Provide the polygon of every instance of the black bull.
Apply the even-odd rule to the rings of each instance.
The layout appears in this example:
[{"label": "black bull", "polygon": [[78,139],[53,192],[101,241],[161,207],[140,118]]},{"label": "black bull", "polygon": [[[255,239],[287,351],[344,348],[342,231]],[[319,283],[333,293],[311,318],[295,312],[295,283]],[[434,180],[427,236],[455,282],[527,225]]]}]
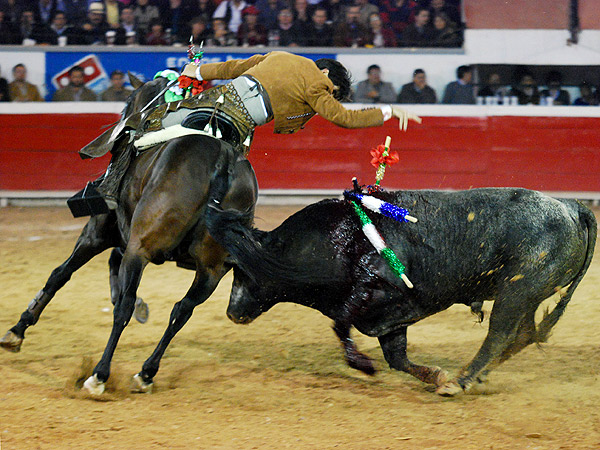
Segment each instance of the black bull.
[{"label": "black bull", "polygon": [[[419,219],[418,223],[402,223],[369,212],[377,228],[405,266],[414,288],[410,289],[393,273],[362,233],[358,219],[349,203],[342,200],[327,200],[309,206],[290,217],[276,229],[268,233],[245,228],[242,213],[211,206],[206,223],[212,236],[231,253],[234,266],[234,281],[227,315],[235,322],[248,323],[279,302],[293,302],[313,308],[334,320],[334,328],[344,347],[346,359],[351,366],[369,373],[375,372],[371,360],[357,350],[350,338],[351,325],[363,333],[378,338],[386,360],[392,368],[409,373],[421,380],[436,385],[438,394],[451,395],[467,389],[499,364],[532,343],[545,341],[591,263],[598,226],[593,213],[579,202],[554,199],[535,191],[511,188],[489,188],[457,192],[415,191],[382,192],[375,196],[406,208]],[[406,356],[407,329],[409,325],[458,303],[467,305],[480,314],[483,301],[493,301],[488,334],[474,359],[451,381],[442,369],[413,364]],[[536,326],[535,313],[540,303],[558,291],[562,298],[553,310]]]}]

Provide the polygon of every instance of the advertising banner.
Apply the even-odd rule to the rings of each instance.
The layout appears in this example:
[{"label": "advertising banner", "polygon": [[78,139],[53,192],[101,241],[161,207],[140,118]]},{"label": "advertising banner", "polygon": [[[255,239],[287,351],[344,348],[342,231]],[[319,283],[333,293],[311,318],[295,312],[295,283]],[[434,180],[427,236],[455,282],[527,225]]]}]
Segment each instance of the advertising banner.
[{"label": "advertising banner", "polygon": [[[115,70],[125,72],[129,71],[142,80],[147,81],[152,79],[158,71],[169,68],[179,71],[188,62],[187,49],[181,46],[177,51],[169,52],[52,52],[46,53],[46,73],[45,83],[47,87],[47,93],[46,100],[51,100],[53,95],[56,90],[68,84],[68,72],[73,66],[78,65],[83,66],[86,86],[99,94],[109,87],[110,74]],[[204,63],[219,62],[234,59],[245,59],[256,53],[231,53],[221,52],[213,53],[205,48],[205,54],[203,59]],[[303,54],[309,58],[315,60],[319,58],[335,58],[336,54]]]}]

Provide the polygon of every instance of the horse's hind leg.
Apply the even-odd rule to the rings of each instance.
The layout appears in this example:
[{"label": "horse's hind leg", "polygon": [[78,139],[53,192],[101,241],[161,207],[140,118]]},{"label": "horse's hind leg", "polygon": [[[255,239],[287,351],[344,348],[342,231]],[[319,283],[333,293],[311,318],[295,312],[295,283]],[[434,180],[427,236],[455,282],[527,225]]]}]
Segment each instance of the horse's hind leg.
[{"label": "horse's hind leg", "polygon": [[447,381],[447,372],[438,367],[431,367],[414,364],[407,358],[407,326],[393,332],[378,338],[385,358],[391,368],[405,372],[426,383],[441,386]]},{"label": "horse's hind leg", "polygon": [[128,324],[132,316],[135,305],[137,289],[139,285],[143,271],[148,262],[148,258],[142,256],[142,252],[139,248],[135,248],[130,242],[121,262],[119,273],[119,298],[116,302],[113,312],[113,327],[107,344],[104,352],[99,362],[94,369],[93,374],[84,384],[84,388],[89,392],[95,395],[99,395],[103,393],[104,389],[104,384],[108,379],[110,375],[110,364],[120,337],[124,329]]},{"label": "horse's hind leg", "polygon": [[202,244],[194,253],[201,256],[197,264],[196,275],[192,285],[182,300],[176,303],[172,310],[167,328],[153,353],[144,363],[141,371],[133,377],[132,392],[144,393],[151,392],[154,377],[159,369],[160,361],[171,341],[192,316],[194,308],[204,302],[211,295],[221,279],[228,270],[224,265],[225,252],[209,236],[205,236]]},{"label": "horse's hind leg", "polygon": [[84,265],[92,258],[113,245],[110,233],[109,219],[112,215],[102,215],[91,218],[83,229],[69,258],[52,272],[45,285],[30,303],[27,309],[22,314],[17,324],[10,329],[0,341],[0,347],[13,352],[19,352],[27,328],[37,323],[42,312],[52,299],[58,290],[68,282],[74,272]]},{"label": "horse's hind leg", "polygon": [[[112,250],[109,260],[109,268],[111,295],[111,301],[113,305],[115,305],[120,295],[120,291],[118,279],[119,271],[123,255],[123,248],[117,247]],[[149,316],[149,306],[138,296],[136,300],[134,312],[134,318],[140,323],[146,323]]]}]

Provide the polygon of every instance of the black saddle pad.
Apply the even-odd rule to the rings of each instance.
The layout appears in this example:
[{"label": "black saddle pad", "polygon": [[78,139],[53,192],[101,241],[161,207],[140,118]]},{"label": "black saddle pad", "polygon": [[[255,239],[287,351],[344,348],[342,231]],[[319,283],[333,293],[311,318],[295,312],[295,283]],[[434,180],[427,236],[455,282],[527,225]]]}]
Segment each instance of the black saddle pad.
[{"label": "black saddle pad", "polygon": [[239,146],[241,143],[241,138],[237,129],[229,117],[217,111],[211,121],[213,110],[198,110],[191,113],[182,121],[181,125],[184,127],[193,129],[204,130],[210,120],[213,130],[213,134],[216,133],[216,127],[217,125],[222,135],[221,139],[235,147]]}]

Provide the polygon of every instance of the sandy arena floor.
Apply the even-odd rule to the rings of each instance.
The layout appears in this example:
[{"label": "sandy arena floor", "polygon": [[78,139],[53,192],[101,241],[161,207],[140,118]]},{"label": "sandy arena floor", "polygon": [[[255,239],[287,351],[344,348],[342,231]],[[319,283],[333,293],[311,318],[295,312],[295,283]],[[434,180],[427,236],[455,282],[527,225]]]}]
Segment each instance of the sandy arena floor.
[{"label": "sandy arena floor", "polygon": [[[232,277],[227,275],[209,301],[197,308],[194,316],[172,343],[164,358],[151,395],[128,394],[129,378],[137,373],[164,331],[172,305],[183,296],[194,275],[171,264],[147,268],[139,293],[151,305],[150,321],[143,326],[133,321],[123,334],[115,356],[109,390],[99,401],[89,398],[73,387],[83,368],[96,364],[106,344],[112,323],[106,252],[81,269],[54,299],[37,325],[29,329],[21,353],[0,352],[0,449],[331,449],[513,449],[600,449],[600,301],[599,296],[600,252],[550,339],[541,349],[531,346],[493,372],[484,392],[443,399],[412,377],[388,369],[376,340],[355,334],[359,348],[374,358],[380,373],[370,378],[347,368],[329,320],[313,310],[294,305],[279,305],[248,326],[234,325],[224,316]],[[0,208],[0,334],[12,326],[51,273],[69,254],[85,219],[73,219],[66,208],[7,208]],[[409,332],[409,353],[413,361],[439,365],[454,373],[472,358],[486,334],[487,321],[479,325],[466,307],[456,307],[413,326]],[[259,207],[257,227],[271,229],[296,209],[289,207]]]}]

